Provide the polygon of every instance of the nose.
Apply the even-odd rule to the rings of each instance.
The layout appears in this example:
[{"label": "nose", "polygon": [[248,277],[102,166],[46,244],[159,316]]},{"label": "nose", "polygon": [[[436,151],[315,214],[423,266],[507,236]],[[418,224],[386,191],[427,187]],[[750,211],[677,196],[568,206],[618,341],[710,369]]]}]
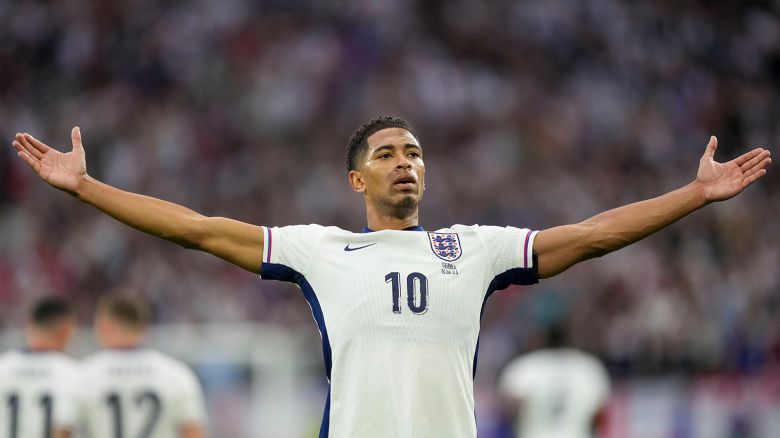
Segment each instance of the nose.
[{"label": "nose", "polygon": [[396,166],[397,169],[411,169],[412,165],[408,157],[404,155],[402,155]]}]

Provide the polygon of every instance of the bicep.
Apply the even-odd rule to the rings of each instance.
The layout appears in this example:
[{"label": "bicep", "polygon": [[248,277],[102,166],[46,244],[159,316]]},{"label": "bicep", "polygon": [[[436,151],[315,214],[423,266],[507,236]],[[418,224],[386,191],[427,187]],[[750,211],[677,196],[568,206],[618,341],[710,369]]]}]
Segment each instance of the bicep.
[{"label": "bicep", "polygon": [[263,253],[264,243],[262,228],[259,226],[223,217],[207,217],[201,219],[197,228],[200,236],[198,249],[208,252],[240,267],[255,273],[259,273]]},{"label": "bicep", "polygon": [[534,245],[534,250],[537,256],[539,274],[540,278],[548,278],[560,273],[579,262],[596,256],[589,250],[590,246],[591,226],[582,223],[556,227],[540,231],[536,237]]}]

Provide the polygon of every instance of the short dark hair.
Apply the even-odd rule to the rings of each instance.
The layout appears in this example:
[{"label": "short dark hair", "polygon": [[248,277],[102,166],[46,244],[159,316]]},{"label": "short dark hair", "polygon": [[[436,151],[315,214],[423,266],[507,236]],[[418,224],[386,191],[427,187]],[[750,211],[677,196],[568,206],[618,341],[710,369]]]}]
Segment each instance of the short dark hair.
[{"label": "short dark hair", "polygon": [[41,328],[47,328],[62,320],[74,317],[74,312],[68,300],[59,296],[47,296],[38,300],[34,305],[31,312],[30,317],[32,324]]},{"label": "short dark hair", "polygon": [[348,147],[346,161],[348,171],[357,170],[357,164],[359,156],[366,152],[368,146],[367,138],[378,131],[387,128],[401,128],[406,130],[414,135],[413,129],[407,121],[398,117],[388,116],[379,116],[362,125],[353,133],[348,142]]},{"label": "short dark hair", "polygon": [[148,324],[149,318],[149,312],[147,306],[139,299],[133,296],[121,293],[111,293],[101,297],[98,303],[98,311],[103,312],[111,319],[130,329],[142,329]]}]

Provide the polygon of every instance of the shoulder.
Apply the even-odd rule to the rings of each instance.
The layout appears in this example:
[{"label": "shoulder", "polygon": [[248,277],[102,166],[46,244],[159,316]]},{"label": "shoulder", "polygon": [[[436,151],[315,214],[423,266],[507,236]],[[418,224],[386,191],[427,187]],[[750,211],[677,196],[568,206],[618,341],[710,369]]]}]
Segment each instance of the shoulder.
[{"label": "shoulder", "polygon": [[578,361],[581,367],[586,370],[595,375],[608,375],[608,372],[603,362],[597,357],[589,353],[582,351],[576,351],[575,353]]},{"label": "shoulder", "polygon": [[530,230],[526,228],[520,228],[512,226],[481,225],[477,224],[468,225],[456,224],[434,231],[437,233],[457,233],[463,235],[473,234],[488,239],[502,237],[514,237],[520,234],[528,233]]},{"label": "shoulder", "polygon": [[337,232],[350,233],[350,232],[335,226],[325,226],[318,224],[298,224],[296,225],[272,226],[266,226],[265,228],[271,229],[273,231],[296,232],[328,232],[333,233]]},{"label": "shoulder", "polygon": [[63,353],[58,353],[53,355],[50,359],[51,368],[54,375],[58,377],[66,385],[74,384],[74,380],[80,373],[79,361]]},{"label": "shoulder", "polygon": [[100,351],[93,353],[86,356],[77,361],[77,365],[81,372],[85,372],[88,373],[93,371],[106,361],[107,353],[103,351]]},{"label": "shoulder", "polygon": [[5,364],[10,362],[16,360],[20,354],[18,350],[13,350],[2,353],[0,353],[0,364]]},{"label": "shoulder", "polygon": [[512,372],[521,373],[534,373],[538,370],[543,370],[548,368],[551,362],[557,361],[559,357],[553,351],[545,349],[541,349],[524,354],[512,360],[507,366]]},{"label": "shoulder", "polygon": [[3,373],[15,363],[18,361],[19,353],[18,351],[10,351],[0,354],[0,373]]},{"label": "shoulder", "polygon": [[324,226],[317,224],[308,224],[306,225],[289,225],[278,227],[264,227],[267,234],[266,238],[272,241],[274,237],[283,237],[284,239],[299,238],[309,240],[317,239],[327,235],[343,237],[355,234],[355,233],[345,230],[335,226]]},{"label": "shoulder", "polygon": [[66,354],[62,353],[52,353],[50,359],[55,365],[68,371],[75,370],[78,365],[78,361],[72,357]]},{"label": "shoulder", "polygon": [[149,356],[150,361],[154,361],[167,374],[175,378],[186,377],[192,374],[194,374],[190,366],[183,361],[179,359],[154,349],[150,349],[145,351]]},{"label": "shoulder", "polygon": [[79,361],[81,365],[94,364],[106,359],[111,353],[105,350],[104,350],[100,350],[93,353],[87,355],[83,357]]},{"label": "shoulder", "polygon": [[473,225],[454,224],[454,225],[436,230],[433,232],[442,233],[448,233],[455,232],[459,233],[478,232],[480,226],[475,224]]}]

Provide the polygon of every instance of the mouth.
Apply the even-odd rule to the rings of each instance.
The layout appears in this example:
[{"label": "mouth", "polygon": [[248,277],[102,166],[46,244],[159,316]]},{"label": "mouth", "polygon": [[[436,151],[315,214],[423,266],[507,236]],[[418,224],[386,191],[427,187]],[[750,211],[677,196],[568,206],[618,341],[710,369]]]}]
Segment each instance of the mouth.
[{"label": "mouth", "polygon": [[407,174],[408,175],[401,175],[395,178],[393,182],[393,186],[397,189],[401,191],[409,191],[414,190],[417,184],[417,181],[415,177]]}]

